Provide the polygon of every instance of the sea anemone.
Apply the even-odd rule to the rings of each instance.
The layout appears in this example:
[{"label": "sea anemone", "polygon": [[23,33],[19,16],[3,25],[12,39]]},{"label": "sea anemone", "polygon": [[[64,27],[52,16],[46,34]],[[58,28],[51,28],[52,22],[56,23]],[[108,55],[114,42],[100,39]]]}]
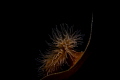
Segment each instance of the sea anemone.
[{"label": "sea anemone", "polygon": [[66,64],[70,67],[74,65],[77,61],[76,61],[79,56],[79,54],[80,56],[82,52],[78,52],[74,50],[74,48],[79,46],[77,45],[82,42],[82,35],[79,30],[73,32],[73,27],[70,27],[66,24],[60,24],[61,28],[61,30],[58,30],[57,26],[56,28],[52,30],[52,38],[50,35],[50,39],[51,38],[53,42],[51,43],[52,44],[48,43],[50,47],[50,49],[51,50],[47,51],[47,54],[43,56],[42,64],[43,62],[43,64],[41,68],[45,75],[47,75],[58,72],[61,70],[62,66]]}]

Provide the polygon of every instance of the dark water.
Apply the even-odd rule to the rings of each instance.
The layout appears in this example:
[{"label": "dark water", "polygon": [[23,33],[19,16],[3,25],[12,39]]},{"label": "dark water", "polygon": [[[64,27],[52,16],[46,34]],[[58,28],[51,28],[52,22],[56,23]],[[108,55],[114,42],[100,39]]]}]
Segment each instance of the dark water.
[{"label": "dark water", "polygon": [[[54,28],[57,26],[55,25],[60,25],[61,23],[65,23],[69,25],[69,26],[73,26],[74,24],[74,30],[80,30],[83,35],[84,33],[83,42],[83,43],[76,48],[74,49],[77,51],[82,51],[85,49],[89,36],[91,24],[92,12],[93,12],[94,23],[93,26],[93,34],[92,38],[93,42],[92,46],[95,51],[94,52],[83,65],[81,69],[70,79],[73,79],[75,77],[79,77],[79,74],[81,74],[81,77],[84,78],[83,76],[87,76],[90,75],[91,77],[90,76],[91,80],[93,78],[95,74],[100,72],[98,64],[96,61],[99,61],[101,54],[100,50],[102,50],[102,48],[98,50],[97,50],[98,45],[102,45],[99,41],[103,42],[102,36],[104,36],[103,33],[106,33],[102,31],[98,31],[103,29],[102,25],[100,25],[103,18],[104,17],[101,17],[99,12],[100,11],[96,12],[91,9],[87,10],[79,10],[78,8],[74,9],[67,9],[62,10],[50,9],[37,9],[39,8],[34,9],[30,8],[32,9],[27,9],[24,14],[23,14],[18,17],[21,17],[20,24],[20,26],[19,27],[24,38],[23,39],[25,46],[23,45],[24,48],[26,52],[23,52],[24,59],[23,60],[24,64],[23,66],[25,69],[23,71],[27,72],[25,76],[28,78],[30,78],[33,80],[38,80],[42,77],[38,77],[38,68],[41,64],[35,59],[39,58],[40,54],[40,50],[43,54],[49,47],[46,43],[46,41],[51,42],[50,38],[49,38],[48,34],[52,35],[52,28]],[[96,71],[97,69],[98,71],[98,72]],[[102,12],[101,14],[103,15]],[[97,55],[95,54],[98,53]],[[99,34],[100,32],[101,34]]]},{"label": "dark water", "polygon": [[[7,52],[5,52],[5,57],[3,57],[2,61],[6,61],[3,66],[7,68],[3,69],[5,73],[5,77],[10,78],[6,75],[9,75],[17,79],[21,78],[21,80],[38,80],[42,77],[38,77],[38,67],[42,64],[36,60],[40,55],[41,57],[39,49],[43,54],[49,47],[46,43],[46,41],[51,42],[50,38],[49,38],[48,34],[52,35],[52,28],[55,28],[55,26],[64,23],[68,24],[69,26],[73,26],[74,24],[74,30],[81,30],[81,33],[85,35],[83,38],[83,43],[78,47],[74,49],[77,51],[83,51],[87,43],[89,36],[90,29],[91,23],[92,11],[93,13],[93,27],[92,42],[91,49],[93,53],[90,56],[84,63],[80,69],[72,76],[69,78],[72,80],[88,80],[87,78],[91,79],[92,80],[104,79],[105,76],[107,79],[112,77],[116,72],[114,71],[118,71],[115,65],[115,61],[118,64],[119,59],[117,55],[120,52],[115,52],[119,47],[115,46],[118,45],[117,41],[119,37],[119,29],[116,28],[120,26],[116,24],[120,21],[117,19],[119,19],[117,14],[120,14],[116,11],[120,11],[117,8],[112,6],[114,4],[110,4],[110,6],[105,5],[107,7],[100,8],[104,5],[101,4],[100,4],[99,8],[95,6],[91,7],[93,5],[92,4],[85,6],[87,5],[79,6],[83,3],[74,4],[74,5],[67,3],[69,6],[65,4],[64,7],[61,3],[59,7],[57,6],[59,2],[54,4],[56,4],[56,5],[52,7],[52,4],[48,3],[49,5],[46,4],[47,2],[43,3],[45,4],[40,3],[36,4],[33,4],[25,3],[25,5],[20,4],[19,6],[16,2],[16,5],[9,4],[8,6],[3,6],[2,8],[7,8],[2,11],[5,15],[1,15],[4,19],[1,21],[5,21],[1,27],[1,32],[2,31],[4,31],[0,34],[5,37],[0,39],[5,39],[3,43]],[[97,3],[93,3],[96,4],[97,6]],[[9,60],[12,59],[12,61]],[[7,71],[10,70],[12,71]],[[117,79],[112,79],[115,80]]]}]

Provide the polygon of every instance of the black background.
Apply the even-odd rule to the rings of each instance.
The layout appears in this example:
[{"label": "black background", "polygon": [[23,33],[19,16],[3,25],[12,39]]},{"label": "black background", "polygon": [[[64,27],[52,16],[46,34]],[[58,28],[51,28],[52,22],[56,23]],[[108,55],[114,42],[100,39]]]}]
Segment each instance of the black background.
[{"label": "black background", "polygon": [[[110,23],[112,25],[111,20],[112,16],[111,15],[112,10],[110,10],[107,8],[103,10],[103,9],[98,8],[96,9],[94,5],[93,7],[89,6],[88,8],[84,8],[84,6],[80,6],[78,5],[74,6],[74,7],[70,5],[65,7],[61,6],[58,7],[57,5],[52,7],[50,6],[33,5],[31,4],[30,6],[26,6],[21,8],[21,6],[18,7],[13,9],[14,8],[9,8],[9,15],[6,15],[8,19],[7,20],[11,23],[7,23],[12,26],[8,28],[12,34],[9,34],[11,39],[13,38],[12,42],[16,43],[14,44],[12,48],[15,53],[14,56],[15,59],[13,59],[15,66],[11,68],[15,68],[15,75],[19,77],[16,78],[20,78],[24,79],[29,80],[29,77],[32,80],[37,80],[41,79],[38,76],[37,69],[39,65],[39,64],[36,60],[36,58],[38,58],[40,53],[39,51],[40,49],[43,53],[47,48],[49,48],[45,41],[49,41],[50,40],[48,34],[51,34],[52,30],[52,28],[55,28],[55,26],[61,24],[61,23],[65,23],[71,26],[74,25],[75,29],[80,29],[83,34],[85,34],[85,37],[83,38],[85,41],[82,46],[85,47],[87,40],[88,40],[91,23],[92,12],[93,14],[93,25],[92,46],[92,51],[90,52],[93,52],[84,63],[80,69],[72,76],[71,76],[70,80],[84,80],[88,78],[97,80],[98,79],[103,79],[103,77],[109,78],[107,77],[113,77],[111,76],[107,76],[106,74],[110,75],[114,73],[111,72],[114,71],[113,67],[114,63],[111,58],[111,57],[115,58],[114,57],[109,51],[111,48],[112,43],[109,43],[109,40],[114,39],[108,36],[112,35],[113,29],[113,27],[111,31]],[[106,48],[111,47],[108,49]]]}]

